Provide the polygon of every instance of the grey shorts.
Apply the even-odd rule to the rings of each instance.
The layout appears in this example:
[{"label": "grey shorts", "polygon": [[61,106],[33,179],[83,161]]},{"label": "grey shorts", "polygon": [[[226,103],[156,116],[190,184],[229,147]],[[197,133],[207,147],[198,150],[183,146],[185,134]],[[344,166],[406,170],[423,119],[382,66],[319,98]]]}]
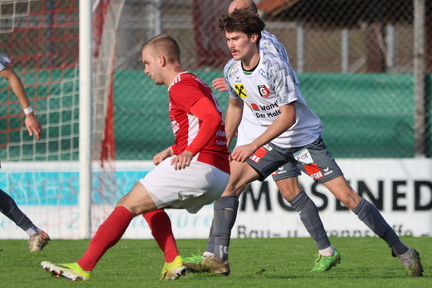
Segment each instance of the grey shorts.
[{"label": "grey shorts", "polygon": [[275,181],[287,178],[296,177],[300,175],[301,171],[313,178],[316,182],[324,183],[335,178],[343,175],[342,171],[326,147],[322,139],[321,138],[304,147],[298,148],[283,149],[271,143],[265,145],[259,148],[247,161],[259,174],[261,182],[271,174]]}]

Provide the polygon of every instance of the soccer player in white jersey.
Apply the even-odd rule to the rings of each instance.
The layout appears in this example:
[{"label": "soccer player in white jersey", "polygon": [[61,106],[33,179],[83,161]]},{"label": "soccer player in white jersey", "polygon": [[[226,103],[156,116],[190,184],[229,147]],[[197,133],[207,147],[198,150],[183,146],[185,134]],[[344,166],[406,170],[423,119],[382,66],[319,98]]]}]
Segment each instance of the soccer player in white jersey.
[{"label": "soccer player in white jersey", "polygon": [[[36,226],[32,222],[19,208],[14,200],[7,193],[0,189],[0,212],[2,213],[10,219],[19,227],[29,235],[29,252],[37,252],[42,250],[47,245],[50,240],[48,234]],[[11,60],[4,54],[0,52],[0,76],[8,81],[12,90],[18,99],[26,116],[25,123],[30,136],[34,134],[36,139],[39,140],[42,132],[42,127],[33,110],[22,82],[14,70],[11,65]]]},{"label": "soccer player in white jersey", "polygon": [[[290,163],[287,167],[282,166],[273,173],[273,177],[281,194],[299,214],[301,220],[307,230],[316,243],[318,250],[312,272],[321,272],[329,270],[342,260],[338,251],[334,249],[329,240],[319,215],[318,210],[315,204],[302,189],[298,183],[286,178],[291,178],[291,175],[284,172],[290,169]],[[244,105],[243,112],[243,116],[237,130],[237,135],[236,146],[242,146],[250,143],[265,131],[263,127],[256,121],[251,109],[246,105]],[[259,45],[260,50],[269,51],[277,55],[290,66],[287,52],[276,36],[264,30]],[[215,239],[212,225],[206,249],[202,256],[186,257],[187,264],[197,270],[201,267],[205,267],[201,262],[214,259]],[[247,8],[254,14],[258,15],[256,6],[253,1],[247,0],[234,0],[229,7],[228,13],[231,13],[236,8]],[[213,81],[213,87],[221,91],[228,91],[224,78],[218,78]],[[238,208],[238,198],[244,190],[243,187],[233,195],[225,196],[228,201],[236,201],[235,207]],[[236,176],[236,163],[232,162],[231,172],[234,179]],[[228,225],[233,226],[236,217],[237,210],[232,210],[232,222]],[[228,274],[228,268],[216,268],[216,271]],[[298,85],[298,80],[296,75],[292,69],[294,82]],[[232,230],[228,227],[226,231]]]},{"label": "soccer player in white jersey", "polygon": [[[246,9],[237,9],[221,18],[219,27],[225,34],[230,51],[234,59],[230,60],[225,67],[224,74],[229,90],[230,100],[225,120],[227,140],[232,139],[242,116],[243,105],[247,105],[252,110],[257,122],[264,128],[264,132],[249,144],[236,147],[231,156],[238,168],[234,170],[236,175],[231,175],[230,181],[221,198],[215,202],[214,226],[215,242],[215,263],[222,263],[221,267],[228,267],[227,257],[229,244],[229,232],[226,224],[233,215],[232,210],[236,208],[235,201],[227,201],[226,196],[231,195],[253,180],[263,180],[281,165],[291,163],[293,169],[285,172],[292,174],[291,180],[295,183],[301,170],[318,182],[326,186],[334,196],[350,210],[392,249],[393,256],[397,256],[405,269],[408,276],[422,276],[423,271],[418,252],[414,249],[405,245],[382,216],[376,207],[356,193],[346,180],[340,168],[327,150],[321,137],[322,127],[320,119],[308,107],[293,77],[293,70],[278,55],[270,51],[260,50],[258,45],[265,25],[261,19]],[[216,206],[223,207],[217,211]],[[225,200],[221,206],[221,199]]]}]

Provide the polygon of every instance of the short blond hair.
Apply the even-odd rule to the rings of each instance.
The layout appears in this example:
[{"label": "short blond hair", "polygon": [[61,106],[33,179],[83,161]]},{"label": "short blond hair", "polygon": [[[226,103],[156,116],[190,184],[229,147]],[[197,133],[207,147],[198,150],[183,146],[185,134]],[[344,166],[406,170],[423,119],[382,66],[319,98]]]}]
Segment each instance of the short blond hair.
[{"label": "short blond hair", "polygon": [[151,47],[153,50],[153,52],[157,52],[160,55],[164,55],[167,59],[169,63],[180,62],[180,49],[178,44],[176,40],[172,36],[165,34],[162,34],[155,36],[143,43],[141,47],[141,52],[146,48]]}]

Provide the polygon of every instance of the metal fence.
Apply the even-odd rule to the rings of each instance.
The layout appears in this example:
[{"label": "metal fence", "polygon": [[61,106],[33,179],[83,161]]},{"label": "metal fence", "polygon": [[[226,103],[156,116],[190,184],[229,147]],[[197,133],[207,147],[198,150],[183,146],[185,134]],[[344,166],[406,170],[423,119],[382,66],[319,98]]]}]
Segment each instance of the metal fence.
[{"label": "metal fence", "polygon": [[[424,0],[398,0],[388,1],[366,0],[263,0],[255,1],[268,31],[276,35],[288,51],[291,63],[298,74],[301,83],[300,87],[308,103],[324,122],[324,138],[333,156],[347,158],[387,158],[432,157],[431,113],[432,31],[432,2]],[[166,87],[155,86],[143,72],[140,51],[141,43],[155,35],[166,32],[176,38],[181,48],[183,67],[201,77],[209,84],[215,77],[222,77],[222,68],[230,58],[223,34],[217,28],[220,17],[226,13],[231,0],[108,0],[103,2],[115,2],[122,7],[120,17],[112,20],[118,27],[115,37],[113,115],[115,147],[115,158],[119,160],[148,160],[172,143],[173,137],[170,128]],[[29,95],[49,135],[56,137],[49,146],[43,139],[36,146],[22,130],[23,123],[17,101],[0,78],[1,105],[0,110],[0,147],[16,147],[8,155],[1,149],[0,158],[8,160],[32,160],[14,155],[25,153],[39,156],[33,160],[63,160],[67,157],[42,157],[53,149],[62,149],[62,144],[74,152],[66,159],[77,160],[78,142],[76,134],[78,119],[74,118],[74,126],[62,129],[78,111],[78,107],[69,110],[75,113],[66,114],[61,92],[78,99],[76,80],[66,82],[68,68],[77,75],[78,40],[78,1],[33,0],[1,1],[0,26],[1,50],[6,49],[27,86]],[[226,107],[228,99],[227,93],[214,92],[222,107]],[[53,65],[60,70],[47,73],[43,68]],[[70,131],[74,132],[73,141],[63,141]],[[107,131],[100,130],[94,134],[106,135]],[[93,33],[101,32],[96,25]],[[99,11],[96,18],[105,14]],[[38,60],[46,54],[45,61]],[[45,30],[37,30],[38,25]]]},{"label": "metal fence", "polygon": [[[256,1],[267,30],[276,35],[287,49],[291,63],[299,76],[302,91],[308,103],[323,120],[325,130],[324,137],[334,156],[348,158],[389,158],[423,156],[431,157],[430,104],[431,87],[428,75],[432,70],[430,55],[432,50],[431,29],[425,29],[422,34],[417,27],[431,26],[432,6],[431,2],[406,0],[390,1],[328,0],[316,1],[312,0],[272,1]],[[216,77],[222,77],[222,67],[230,57],[223,35],[217,28],[218,21],[227,11],[230,0],[129,1],[125,5],[118,35],[117,48],[116,125],[116,140],[117,157],[127,159],[148,159],[171,142],[166,109],[166,92],[164,88],[154,86],[142,72],[139,47],[144,40],[159,33],[168,33],[175,37],[181,46],[183,66],[199,75],[209,82]],[[215,92],[222,106],[226,105],[228,96],[224,93]]]}]

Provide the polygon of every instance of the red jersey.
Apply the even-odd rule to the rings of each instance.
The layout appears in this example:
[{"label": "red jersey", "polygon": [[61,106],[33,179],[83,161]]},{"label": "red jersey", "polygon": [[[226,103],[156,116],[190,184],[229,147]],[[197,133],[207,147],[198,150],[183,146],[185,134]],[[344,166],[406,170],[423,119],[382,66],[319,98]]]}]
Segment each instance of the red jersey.
[{"label": "red jersey", "polygon": [[181,72],[174,80],[168,89],[169,95],[169,111],[172,128],[175,138],[175,144],[171,146],[173,152],[176,156],[187,150],[197,156],[197,160],[214,166],[229,174],[229,152],[227,146],[224,123],[222,119],[222,113],[210,87],[198,77],[191,73],[187,72]]}]

